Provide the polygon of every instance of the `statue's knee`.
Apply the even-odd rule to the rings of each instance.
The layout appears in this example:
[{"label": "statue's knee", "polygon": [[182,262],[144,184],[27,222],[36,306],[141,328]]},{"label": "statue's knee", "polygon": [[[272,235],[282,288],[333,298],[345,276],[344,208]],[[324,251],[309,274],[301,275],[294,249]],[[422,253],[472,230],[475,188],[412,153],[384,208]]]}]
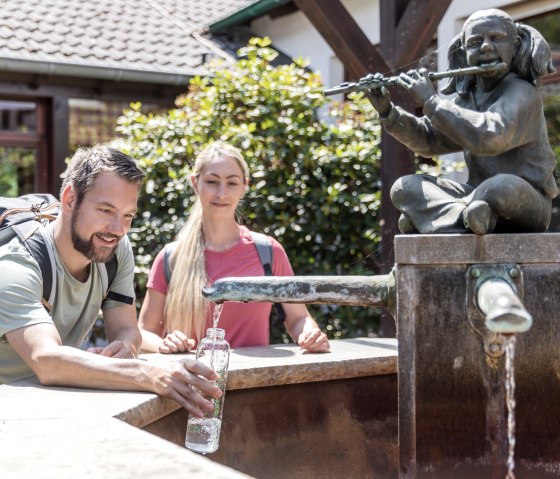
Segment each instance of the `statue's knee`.
[{"label": "statue's knee", "polygon": [[474,199],[484,201],[495,211],[499,214],[505,213],[514,208],[513,203],[521,205],[530,199],[525,197],[524,192],[532,193],[532,187],[523,179],[514,175],[508,174],[500,174],[484,181],[477,189]]},{"label": "statue's knee", "polygon": [[410,200],[411,190],[412,192],[414,188],[413,184],[417,183],[417,175],[407,175],[396,180],[392,187],[390,191],[390,195],[392,203],[398,208],[400,204],[401,206],[406,200]]}]

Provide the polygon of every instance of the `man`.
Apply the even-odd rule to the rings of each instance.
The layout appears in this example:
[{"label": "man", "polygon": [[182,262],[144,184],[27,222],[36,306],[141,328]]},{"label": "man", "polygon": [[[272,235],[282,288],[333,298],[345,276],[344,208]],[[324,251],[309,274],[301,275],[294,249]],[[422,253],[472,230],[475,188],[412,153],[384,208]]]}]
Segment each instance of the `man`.
[{"label": "man", "polygon": [[[47,312],[42,303],[42,276],[38,265],[17,237],[0,248],[0,384],[35,375],[42,384],[107,389],[151,391],[173,399],[194,415],[201,416],[203,410],[212,410],[212,403],[193,390],[192,385],[205,394],[215,397],[221,396],[220,390],[205,379],[213,380],[218,377],[212,370],[193,360],[171,363],[162,367],[135,359],[141,342],[141,337],[137,328],[133,286],[134,258],[127,235],[137,208],[137,198],[144,174],[130,157],[114,149],[100,146],[87,150],[81,149],[74,156],[65,173],[60,195],[61,206],[58,217],[47,226],[47,234],[54,242],[56,252],[57,288],[53,310]],[[85,351],[78,349],[98,316],[101,307],[109,343],[105,348],[95,348]],[[106,263],[114,254],[118,259],[118,270],[105,300],[100,271],[95,263]]]}]

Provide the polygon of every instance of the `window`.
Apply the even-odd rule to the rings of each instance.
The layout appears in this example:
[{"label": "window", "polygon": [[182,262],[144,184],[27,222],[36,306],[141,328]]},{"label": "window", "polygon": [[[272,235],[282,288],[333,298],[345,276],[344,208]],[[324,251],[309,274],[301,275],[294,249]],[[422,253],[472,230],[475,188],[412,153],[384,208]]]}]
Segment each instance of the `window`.
[{"label": "window", "polygon": [[47,154],[47,147],[45,141],[45,103],[40,101],[17,100],[0,98],[0,195],[13,197],[33,192],[47,191],[48,181]]}]

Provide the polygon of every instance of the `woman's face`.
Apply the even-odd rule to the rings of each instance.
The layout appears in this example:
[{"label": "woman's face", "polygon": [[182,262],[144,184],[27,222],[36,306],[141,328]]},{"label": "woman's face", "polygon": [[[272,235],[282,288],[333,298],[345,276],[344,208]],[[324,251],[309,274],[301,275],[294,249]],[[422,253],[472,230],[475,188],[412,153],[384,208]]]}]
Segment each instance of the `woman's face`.
[{"label": "woman's face", "polygon": [[[490,16],[477,19],[470,22],[465,29],[464,34],[464,44],[467,62],[471,66],[478,66],[501,63],[502,62],[508,66],[506,72],[510,70],[518,41],[511,27],[506,19],[495,16]],[[485,73],[485,76],[502,75],[505,73]]]},{"label": "woman's face", "polygon": [[200,199],[204,214],[210,217],[234,217],[236,209],[245,192],[248,180],[244,178],[243,172],[236,160],[230,157],[220,157],[207,162],[198,175],[191,178],[195,189]]}]

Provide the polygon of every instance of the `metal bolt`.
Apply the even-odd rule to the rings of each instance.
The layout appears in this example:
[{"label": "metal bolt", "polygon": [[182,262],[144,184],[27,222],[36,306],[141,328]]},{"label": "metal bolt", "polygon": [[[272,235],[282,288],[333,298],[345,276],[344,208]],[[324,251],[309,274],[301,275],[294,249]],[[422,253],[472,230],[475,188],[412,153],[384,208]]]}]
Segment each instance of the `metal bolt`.
[{"label": "metal bolt", "polygon": [[500,344],[496,342],[492,342],[494,343],[490,343],[489,347],[489,351],[493,354],[495,354],[499,352],[502,348]]},{"label": "metal bolt", "polygon": [[473,268],[475,269],[471,269],[471,275],[473,278],[477,278],[480,277],[481,272],[480,271],[478,268]]},{"label": "metal bolt", "polygon": [[512,268],[509,270],[509,274],[511,278],[518,278],[520,273],[519,274],[519,270],[516,268]]}]

